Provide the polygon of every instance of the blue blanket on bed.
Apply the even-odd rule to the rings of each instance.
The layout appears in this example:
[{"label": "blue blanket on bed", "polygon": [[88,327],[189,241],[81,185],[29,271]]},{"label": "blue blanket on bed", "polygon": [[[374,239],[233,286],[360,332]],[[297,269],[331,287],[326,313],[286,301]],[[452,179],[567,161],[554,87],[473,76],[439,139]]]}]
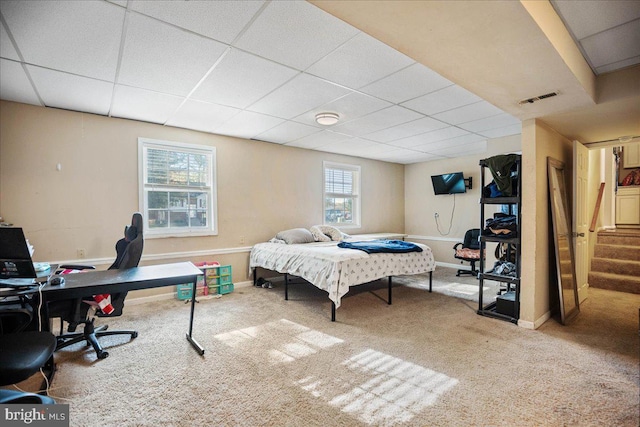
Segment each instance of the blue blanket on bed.
[{"label": "blue blanket on bed", "polygon": [[395,253],[418,252],[422,252],[422,248],[413,243],[399,240],[370,240],[372,241],[350,242],[340,242],[337,247],[361,250],[367,253]]}]

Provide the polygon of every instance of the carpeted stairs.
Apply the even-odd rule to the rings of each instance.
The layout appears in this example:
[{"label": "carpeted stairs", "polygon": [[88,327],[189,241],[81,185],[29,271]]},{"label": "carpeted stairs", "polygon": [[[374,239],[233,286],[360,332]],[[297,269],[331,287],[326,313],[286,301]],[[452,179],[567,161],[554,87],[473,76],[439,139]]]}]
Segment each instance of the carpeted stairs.
[{"label": "carpeted stairs", "polygon": [[589,275],[589,283],[590,287],[640,294],[640,229],[617,229],[599,232]]}]

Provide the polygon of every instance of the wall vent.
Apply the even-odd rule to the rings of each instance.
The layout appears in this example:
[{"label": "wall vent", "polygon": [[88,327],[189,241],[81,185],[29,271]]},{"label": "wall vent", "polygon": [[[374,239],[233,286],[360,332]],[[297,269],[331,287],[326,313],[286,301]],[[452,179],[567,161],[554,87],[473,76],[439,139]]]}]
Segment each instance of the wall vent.
[{"label": "wall vent", "polygon": [[531,98],[525,99],[518,102],[519,105],[529,104],[548,98],[556,96],[559,94],[559,91],[554,91],[556,92],[552,92],[542,95]]}]

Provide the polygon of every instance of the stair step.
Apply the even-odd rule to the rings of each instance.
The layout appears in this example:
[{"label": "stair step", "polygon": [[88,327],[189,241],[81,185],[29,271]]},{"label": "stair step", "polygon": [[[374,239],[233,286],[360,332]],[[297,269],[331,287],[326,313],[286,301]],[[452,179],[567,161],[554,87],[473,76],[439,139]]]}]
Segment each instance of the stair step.
[{"label": "stair step", "polygon": [[598,272],[640,277],[640,261],[622,260],[608,258],[603,258],[593,257],[591,267],[592,272]]},{"label": "stair step", "polygon": [[640,294],[640,278],[632,276],[620,275],[597,272],[591,272],[589,275],[589,286],[591,287],[629,293]]},{"label": "stair step", "polygon": [[640,247],[638,246],[625,245],[603,244],[595,244],[594,256],[600,258],[608,258],[633,261],[640,261]]},{"label": "stair step", "polygon": [[597,236],[597,244],[616,245],[622,245],[640,247],[640,235],[636,233],[612,232],[599,232]]}]

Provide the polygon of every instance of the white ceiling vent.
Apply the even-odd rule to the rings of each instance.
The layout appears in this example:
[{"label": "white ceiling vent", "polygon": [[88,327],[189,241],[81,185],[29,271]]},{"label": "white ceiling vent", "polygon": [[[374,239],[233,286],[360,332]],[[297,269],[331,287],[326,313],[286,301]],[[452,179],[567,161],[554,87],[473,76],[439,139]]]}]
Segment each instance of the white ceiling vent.
[{"label": "white ceiling vent", "polygon": [[548,98],[556,96],[559,94],[559,91],[555,91],[546,94],[522,100],[517,103],[520,105],[529,104]]}]

